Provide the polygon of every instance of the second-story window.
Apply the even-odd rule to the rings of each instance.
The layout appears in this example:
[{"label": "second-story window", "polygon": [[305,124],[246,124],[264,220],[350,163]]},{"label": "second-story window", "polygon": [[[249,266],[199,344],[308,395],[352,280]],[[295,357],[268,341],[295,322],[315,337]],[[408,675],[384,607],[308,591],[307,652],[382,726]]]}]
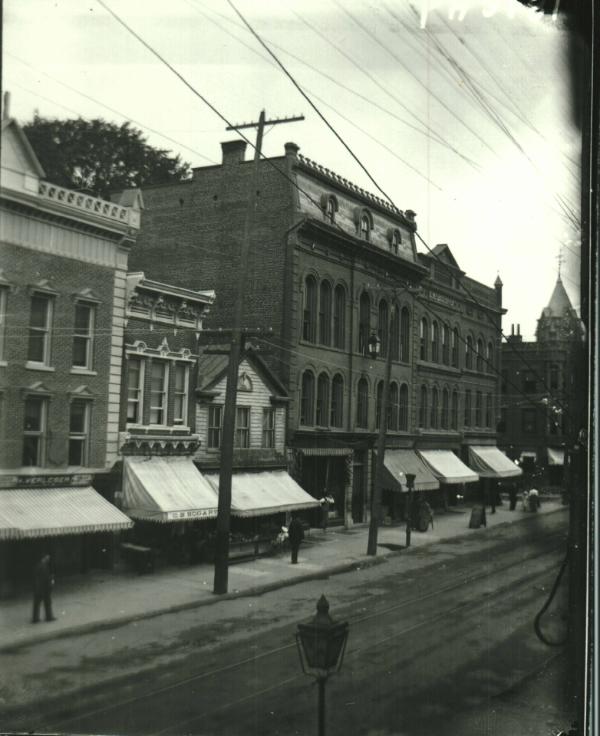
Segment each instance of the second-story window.
[{"label": "second-story window", "polygon": [[427,360],[427,352],[428,330],[428,323],[426,318],[422,318],[420,325],[420,360]]},{"label": "second-story window", "polygon": [[454,328],[452,331],[451,340],[451,362],[452,366],[458,368],[459,366],[459,336],[458,329]]},{"label": "second-story window", "polygon": [[175,365],[174,372],[173,403],[173,420],[174,424],[186,425],[187,421],[188,399],[189,371],[188,366],[180,363]]},{"label": "second-story window", "polygon": [[93,361],[93,339],[95,315],[95,306],[91,304],[83,302],[78,302],[75,306],[75,317],[73,343],[73,366],[91,370]]},{"label": "second-story window", "polygon": [[223,406],[219,405],[210,405],[208,411],[208,440],[207,444],[209,449],[219,449],[221,446],[222,426],[223,418]]},{"label": "second-story window", "polygon": [[438,389],[434,387],[432,390],[431,411],[431,417],[430,426],[433,428],[438,428],[439,414],[439,394]]},{"label": "second-story window", "polygon": [[442,327],[442,362],[445,366],[449,364],[449,331],[447,325],[443,324]]},{"label": "second-story window", "polygon": [[492,398],[492,394],[487,394],[486,398],[485,417],[485,427],[491,428],[493,424],[492,417],[493,409]]},{"label": "second-story window", "polygon": [[345,291],[343,286],[339,285],[335,287],[334,296],[333,325],[333,344],[335,348],[343,349],[345,345],[345,321],[346,299]]},{"label": "second-story window", "polygon": [[89,441],[89,423],[90,405],[88,401],[80,400],[75,400],[71,402],[70,411],[69,437],[68,446],[68,465],[73,466],[84,466],[88,464]]},{"label": "second-story window", "polygon": [[331,345],[331,339],[332,304],[332,288],[328,281],[325,280],[321,282],[320,289],[319,320],[319,342],[324,345]]},{"label": "second-story window", "polygon": [[382,419],[382,412],[383,394],[384,382],[380,380],[377,384],[376,393],[376,428],[380,428]]},{"label": "second-story window", "polygon": [[494,367],[495,369],[494,362],[493,345],[491,341],[487,345],[487,352],[486,356],[487,362],[486,369],[488,373],[494,373]]},{"label": "second-story window", "polygon": [[464,426],[468,427],[471,426],[471,390],[465,390],[464,417]]},{"label": "second-story window", "polygon": [[25,400],[23,445],[22,462],[22,466],[43,466],[45,459],[45,441],[46,435],[48,402],[46,398],[31,396]]},{"label": "second-story window", "polygon": [[388,415],[387,428],[391,430],[398,430],[399,400],[399,390],[397,382],[391,382],[389,389],[389,398]]},{"label": "second-story window", "polygon": [[409,362],[410,338],[410,314],[407,307],[403,307],[401,311],[400,328],[400,361],[405,362]]},{"label": "second-story window", "polygon": [[475,426],[478,427],[484,426],[482,424],[482,394],[481,390],[476,392],[475,415]]},{"label": "second-story window", "polygon": [[441,429],[448,429],[449,423],[449,395],[448,391],[445,387],[442,392],[442,399],[441,422]]},{"label": "second-story window", "polygon": [[369,295],[365,292],[363,292],[360,297],[359,310],[359,342],[358,349],[360,354],[364,355],[368,355],[368,343],[370,335],[370,300]]},{"label": "second-story window", "polygon": [[50,366],[50,348],[52,316],[52,310],[53,302],[51,297],[44,294],[33,294],[31,301],[31,305],[28,340],[28,361]]},{"label": "second-story window", "polygon": [[300,424],[307,426],[313,425],[314,421],[314,374],[309,370],[305,370],[302,376],[300,411]]},{"label": "second-story window", "polygon": [[439,362],[439,327],[437,321],[432,322],[432,332],[431,337],[432,343],[431,354],[431,358],[432,362]]},{"label": "second-story window", "polygon": [[473,340],[470,335],[466,337],[465,356],[465,365],[466,369],[473,369]]},{"label": "second-story window", "polygon": [[321,373],[318,378],[317,387],[316,414],[316,426],[328,426],[329,414],[329,392],[330,384],[328,375],[325,373]]},{"label": "second-story window", "polygon": [[452,393],[451,416],[450,423],[451,429],[456,430],[458,429],[458,410],[459,402],[458,397],[458,393],[455,389]]},{"label": "second-story window", "polygon": [[140,424],[143,422],[143,393],[144,371],[144,364],[142,360],[138,358],[129,358],[128,362],[127,385],[127,423]]},{"label": "second-story window", "polygon": [[382,300],[379,305],[378,316],[378,334],[380,342],[380,357],[384,358],[387,356],[388,348],[388,322],[389,318],[388,309],[388,305],[386,301]]},{"label": "second-story window", "polygon": [[150,391],[150,424],[163,425],[167,424],[167,411],[168,381],[169,365],[164,361],[159,361],[153,360],[151,364]]},{"label": "second-story window", "polygon": [[265,448],[275,448],[275,409],[270,407],[264,407],[263,410],[262,433],[262,446]]},{"label": "second-story window", "polygon": [[424,385],[422,385],[420,391],[420,397],[418,419],[418,424],[420,428],[425,428],[427,420],[427,387]]},{"label": "second-story window", "polygon": [[484,356],[483,352],[484,352],[483,342],[480,338],[477,341],[477,347],[476,366],[478,372],[483,372],[484,368]]},{"label": "second-story window", "polygon": [[368,428],[368,406],[369,402],[368,398],[369,396],[368,383],[365,378],[361,378],[358,383],[357,389],[356,420],[357,427],[364,428]]},{"label": "second-story window", "polygon": [[344,385],[343,378],[340,374],[336,374],[333,379],[332,383],[331,402],[331,426],[338,428],[343,426],[343,401]]},{"label": "second-story window", "polygon": [[250,407],[237,407],[236,410],[235,446],[241,448],[250,448]]},{"label": "second-story window", "polygon": [[305,280],[304,300],[303,323],[303,340],[310,342],[316,342],[317,316],[317,285],[315,277],[308,275]]},{"label": "second-story window", "polygon": [[408,388],[407,384],[402,384],[400,388],[399,399],[399,429],[404,431],[408,430]]}]

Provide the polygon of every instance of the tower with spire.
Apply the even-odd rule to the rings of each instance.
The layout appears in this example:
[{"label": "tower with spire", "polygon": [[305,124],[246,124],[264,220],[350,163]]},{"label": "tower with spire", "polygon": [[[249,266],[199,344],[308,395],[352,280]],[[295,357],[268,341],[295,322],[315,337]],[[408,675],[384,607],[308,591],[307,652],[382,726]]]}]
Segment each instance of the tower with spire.
[{"label": "tower with spire", "polygon": [[572,304],[563,284],[560,274],[560,262],[559,264],[559,274],[548,305],[543,309],[537,325],[536,336],[538,343],[542,343],[559,341],[580,340],[582,336],[581,322]]}]

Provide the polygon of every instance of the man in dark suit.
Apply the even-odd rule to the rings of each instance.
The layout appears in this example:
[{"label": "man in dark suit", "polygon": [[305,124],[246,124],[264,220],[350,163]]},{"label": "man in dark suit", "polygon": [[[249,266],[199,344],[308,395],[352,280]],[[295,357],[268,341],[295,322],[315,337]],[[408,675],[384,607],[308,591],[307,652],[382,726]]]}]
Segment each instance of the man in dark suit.
[{"label": "man in dark suit", "polygon": [[298,560],[298,553],[301,542],[304,537],[304,531],[301,523],[297,516],[294,514],[288,528],[288,537],[290,542],[291,552],[291,564],[297,564]]},{"label": "man in dark suit", "polygon": [[34,589],[33,610],[32,623],[38,623],[41,604],[43,600],[46,621],[55,621],[52,611],[51,593],[54,580],[52,575],[50,555],[46,552],[34,568]]}]

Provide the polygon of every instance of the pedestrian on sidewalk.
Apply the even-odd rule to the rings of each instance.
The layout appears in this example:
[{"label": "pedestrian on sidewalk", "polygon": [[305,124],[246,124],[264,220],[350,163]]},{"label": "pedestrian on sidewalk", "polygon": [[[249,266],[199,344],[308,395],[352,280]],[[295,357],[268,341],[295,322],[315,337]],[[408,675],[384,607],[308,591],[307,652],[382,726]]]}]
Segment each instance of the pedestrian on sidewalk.
[{"label": "pedestrian on sidewalk", "polygon": [[288,528],[288,537],[290,542],[291,552],[291,564],[297,564],[298,560],[298,553],[300,545],[304,537],[304,530],[302,525],[297,516],[294,513]]},{"label": "pedestrian on sidewalk", "polygon": [[43,601],[46,621],[50,622],[55,620],[52,611],[52,605],[51,596],[54,579],[51,568],[51,561],[50,554],[45,553],[34,568],[34,587],[33,608],[32,623],[38,623],[41,604]]},{"label": "pedestrian on sidewalk", "polygon": [[328,522],[329,518],[329,512],[331,503],[333,503],[333,498],[325,494],[323,498],[320,499],[321,507],[321,525],[323,532],[327,531]]}]

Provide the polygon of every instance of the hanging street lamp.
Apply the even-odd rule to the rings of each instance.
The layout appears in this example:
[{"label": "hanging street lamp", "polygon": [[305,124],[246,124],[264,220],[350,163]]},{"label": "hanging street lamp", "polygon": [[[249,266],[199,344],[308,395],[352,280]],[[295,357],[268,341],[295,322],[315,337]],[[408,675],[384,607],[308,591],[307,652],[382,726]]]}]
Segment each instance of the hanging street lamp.
[{"label": "hanging street lamp", "polygon": [[310,622],[298,624],[296,638],[302,669],[304,673],[315,678],[318,684],[318,736],[325,736],[325,684],[329,676],[339,672],[343,661],[348,635],[348,622],[335,622],[329,614],[329,603],[323,594],[317,604],[317,613]]}]

